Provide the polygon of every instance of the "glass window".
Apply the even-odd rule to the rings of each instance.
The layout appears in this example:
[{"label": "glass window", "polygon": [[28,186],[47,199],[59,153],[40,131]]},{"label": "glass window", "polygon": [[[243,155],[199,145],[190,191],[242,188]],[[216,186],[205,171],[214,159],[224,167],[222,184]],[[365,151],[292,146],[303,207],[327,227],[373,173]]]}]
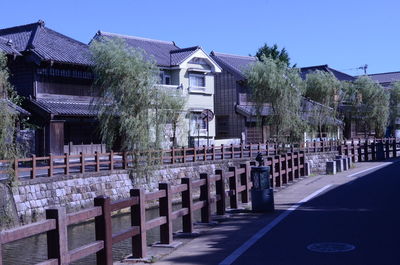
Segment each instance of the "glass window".
[{"label": "glass window", "polygon": [[199,129],[207,129],[207,125],[206,121],[201,118],[201,113],[199,112],[192,112],[191,115],[191,123],[192,131],[197,131]]},{"label": "glass window", "polygon": [[205,75],[203,74],[196,74],[190,73],[189,76],[189,83],[190,87],[200,87],[204,88],[205,86]]}]

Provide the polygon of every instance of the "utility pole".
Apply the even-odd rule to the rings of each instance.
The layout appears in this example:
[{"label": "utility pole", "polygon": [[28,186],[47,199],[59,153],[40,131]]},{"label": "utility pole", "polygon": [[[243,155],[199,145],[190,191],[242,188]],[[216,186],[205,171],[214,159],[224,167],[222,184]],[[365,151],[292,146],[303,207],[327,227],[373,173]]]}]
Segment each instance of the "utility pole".
[{"label": "utility pole", "polygon": [[364,65],[359,67],[358,69],[360,69],[364,71],[364,75],[367,75],[367,71],[368,65],[366,64]]}]

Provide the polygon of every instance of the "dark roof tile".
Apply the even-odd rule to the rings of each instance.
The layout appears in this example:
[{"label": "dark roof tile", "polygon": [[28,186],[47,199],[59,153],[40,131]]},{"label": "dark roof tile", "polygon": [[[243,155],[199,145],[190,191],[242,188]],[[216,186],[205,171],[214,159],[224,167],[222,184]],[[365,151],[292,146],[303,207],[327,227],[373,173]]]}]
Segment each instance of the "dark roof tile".
[{"label": "dark roof tile", "polygon": [[87,66],[92,64],[90,52],[88,45],[73,39],[46,27],[45,26],[43,21],[38,21],[40,22],[14,27],[10,28],[0,29],[0,36],[7,39],[11,39],[13,41],[15,49],[20,52],[25,52],[29,51],[38,56],[42,61],[53,61],[63,63],[81,65]]},{"label": "dark roof tile", "polygon": [[393,83],[399,81],[400,81],[400,72],[386,72],[388,73],[384,73],[372,74],[368,75],[371,79],[385,86],[389,86]]},{"label": "dark roof tile", "polygon": [[243,79],[245,78],[244,73],[244,72],[251,64],[256,62],[258,58],[251,56],[243,56],[221,53],[217,53],[219,52],[212,51],[210,55],[223,69],[231,72],[237,76],[238,78]]},{"label": "dark roof tile", "polygon": [[90,116],[92,117],[97,115],[97,111],[95,109],[92,105],[90,101],[81,101],[66,99],[36,99],[38,100],[31,99],[31,102],[46,112],[56,115],[67,116]]},{"label": "dark roof tile", "polygon": [[311,72],[319,70],[319,71],[323,71],[331,73],[339,80],[342,81],[354,81],[356,78],[352,76],[334,69],[329,67],[328,65],[320,65],[316,66],[304,67],[300,68],[300,74],[303,79],[306,79],[307,74]]},{"label": "dark roof tile", "polygon": [[0,37],[0,51],[1,51],[7,54],[16,55],[21,55],[15,48],[14,44],[13,44],[12,40],[7,39]]}]

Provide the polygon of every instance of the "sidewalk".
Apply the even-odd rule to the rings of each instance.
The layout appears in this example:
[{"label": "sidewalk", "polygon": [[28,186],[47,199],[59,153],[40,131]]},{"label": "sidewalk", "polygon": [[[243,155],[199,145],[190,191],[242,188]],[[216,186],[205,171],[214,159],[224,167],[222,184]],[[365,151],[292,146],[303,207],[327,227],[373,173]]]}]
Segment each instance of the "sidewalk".
[{"label": "sidewalk", "polygon": [[[159,265],[182,264],[189,265],[214,264],[218,264],[243,244],[250,238],[281,214],[291,207],[298,205],[300,201],[319,190],[324,189],[324,192],[337,186],[345,184],[355,179],[392,163],[400,161],[399,159],[380,162],[364,162],[354,164],[355,168],[333,175],[321,175],[306,177],[295,182],[276,191],[274,195],[276,211],[274,213],[262,214],[253,213],[248,210],[236,211],[232,211],[226,219],[220,221],[216,224],[210,226],[198,225],[194,227],[199,231],[200,235],[193,239],[185,239],[177,238],[174,240],[183,243],[179,248],[173,249],[158,248],[150,247],[148,252],[151,261],[157,261],[153,264]],[[115,265],[129,264],[130,262],[114,262]],[[245,209],[250,209],[252,205],[243,205]],[[146,264],[144,263],[134,263],[137,264]]]}]

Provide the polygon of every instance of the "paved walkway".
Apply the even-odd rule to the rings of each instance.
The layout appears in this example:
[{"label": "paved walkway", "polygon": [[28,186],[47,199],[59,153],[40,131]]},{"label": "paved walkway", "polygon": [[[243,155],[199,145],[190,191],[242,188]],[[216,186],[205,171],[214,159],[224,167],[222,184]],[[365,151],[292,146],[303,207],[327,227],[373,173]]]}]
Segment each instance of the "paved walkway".
[{"label": "paved walkway", "polygon": [[[347,183],[357,178],[391,164],[400,160],[391,160],[383,162],[365,162],[355,164],[355,168],[349,170],[335,175],[321,175],[304,178],[279,190],[275,194],[275,204],[276,212],[268,214],[258,214],[245,211],[231,213],[229,217],[213,226],[196,226],[200,232],[200,236],[190,240],[184,239],[184,244],[173,251],[169,249],[161,249],[150,248],[149,253],[159,260],[154,264],[158,265],[185,264],[197,265],[207,264],[230,264],[230,260],[246,248],[246,244],[256,241],[262,235],[262,230],[274,228],[272,227],[302,203],[310,199],[336,187]],[[244,208],[250,208],[250,205],[245,205]],[[182,241],[178,237],[175,241]],[[114,264],[127,264],[117,262]]]}]

